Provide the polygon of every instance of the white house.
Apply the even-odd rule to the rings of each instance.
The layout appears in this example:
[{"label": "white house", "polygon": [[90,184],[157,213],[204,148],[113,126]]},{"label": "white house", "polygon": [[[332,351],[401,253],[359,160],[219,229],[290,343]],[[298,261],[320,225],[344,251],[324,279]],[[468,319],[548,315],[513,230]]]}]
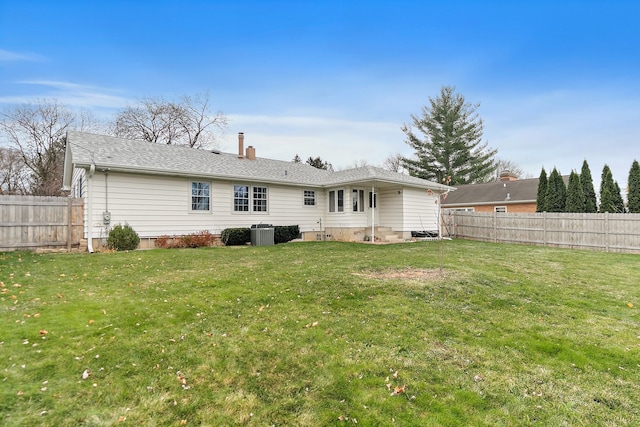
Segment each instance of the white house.
[{"label": "white house", "polygon": [[390,241],[409,238],[412,231],[437,230],[439,226],[439,195],[452,189],[448,186],[370,166],[333,172],[317,169],[306,164],[255,157],[256,150],[251,145],[244,150],[244,134],[238,134],[238,154],[153,143],[73,131],[67,133],[63,185],[73,196],[85,199],[85,236],[88,240],[90,251],[103,243],[112,225],[129,223],[141,238],[141,247],[152,247],[156,238],[162,235],[183,235],[208,229],[214,235],[229,227],[249,227],[254,224],[298,225],[305,240]]}]

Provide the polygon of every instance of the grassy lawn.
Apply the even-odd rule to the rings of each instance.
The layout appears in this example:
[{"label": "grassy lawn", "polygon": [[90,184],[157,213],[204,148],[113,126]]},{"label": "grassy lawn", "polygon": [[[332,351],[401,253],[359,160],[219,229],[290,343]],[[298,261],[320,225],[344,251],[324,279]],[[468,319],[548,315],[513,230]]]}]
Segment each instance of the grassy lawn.
[{"label": "grassy lawn", "polygon": [[[640,256],[461,241],[378,245],[325,242],[284,244],[277,246],[138,251],[129,253],[64,254],[0,253],[0,424],[11,426],[192,425],[367,425],[469,425],[640,426]],[[440,274],[438,258],[444,248],[444,268]]]}]

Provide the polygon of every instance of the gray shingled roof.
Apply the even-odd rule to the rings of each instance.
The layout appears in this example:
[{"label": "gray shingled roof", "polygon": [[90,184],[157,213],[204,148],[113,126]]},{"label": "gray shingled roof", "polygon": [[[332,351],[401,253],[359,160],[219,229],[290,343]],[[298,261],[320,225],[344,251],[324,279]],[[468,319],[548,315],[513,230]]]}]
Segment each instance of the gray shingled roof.
[{"label": "gray shingled roof", "polygon": [[512,203],[535,203],[537,195],[538,178],[509,181],[502,181],[480,184],[474,184],[458,186],[456,191],[448,195],[443,204],[444,207],[457,206],[467,206],[499,203],[503,204]]},{"label": "gray shingled roof", "polygon": [[65,183],[69,182],[72,167],[88,168],[91,164],[95,164],[97,169],[109,168],[114,171],[123,171],[152,174],[250,180],[265,182],[320,187],[342,185],[356,183],[394,184],[438,190],[446,190],[451,188],[440,184],[370,166],[334,172],[318,169],[306,164],[257,157],[255,160],[239,159],[237,154],[214,152],[201,149],[153,143],[74,131],[67,131],[67,147],[65,163]]}]

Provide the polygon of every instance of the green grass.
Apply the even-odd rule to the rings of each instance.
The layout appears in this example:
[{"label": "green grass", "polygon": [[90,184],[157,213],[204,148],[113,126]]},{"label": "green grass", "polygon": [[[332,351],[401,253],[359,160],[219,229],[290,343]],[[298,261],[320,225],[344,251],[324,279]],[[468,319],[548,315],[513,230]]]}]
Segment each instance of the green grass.
[{"label": "green grass", "polygon": [[[460,241],[373,245],[321,242],[255,247],[139,251],[128,253],[64,254],[0,253],[0,425],[96,426],[109,425],[300,425],[476,425],[631,426],[640,424],[640,260],[639,256]],[[410,269],[439,270],[438,253],[444,247],[444,274],[411,276]],[[403,393],[391,395],[394,387],[406,386]]]}]

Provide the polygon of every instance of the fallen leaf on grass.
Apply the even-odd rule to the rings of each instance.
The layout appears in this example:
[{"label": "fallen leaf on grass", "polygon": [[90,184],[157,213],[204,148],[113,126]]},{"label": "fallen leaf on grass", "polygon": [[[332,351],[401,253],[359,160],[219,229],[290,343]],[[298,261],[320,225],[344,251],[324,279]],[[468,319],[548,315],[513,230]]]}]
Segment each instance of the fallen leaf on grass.
[{"label": "fallen leaf on grass", "polygon": [[126,421],[126,417],[125,416],[121,416],[118,418],[118,422],[124,422]]},{"label": "fallen leaf on grass", "polygon": [[627,304],[629,308],[633,308],[634,306],[634,304],[633,303],[629,303]]},{"label": "fallen leaf on grass", "polygon": [[406,389],[406,384],[402,386],[397,386],[395,387],[393,392],[392,395],[398,395],[404,393]]},{"label": "fallen leaf on grass", "polygon": [[42,329],[39,331],[40,335],[47,335],[48,333],[49,332],[43,329]]},{"label": "fallen leaf on grass", "polygon": [[184,418],[182,421],[181,419],[180,425],[186,425],[187,423],[187,422]]}]

